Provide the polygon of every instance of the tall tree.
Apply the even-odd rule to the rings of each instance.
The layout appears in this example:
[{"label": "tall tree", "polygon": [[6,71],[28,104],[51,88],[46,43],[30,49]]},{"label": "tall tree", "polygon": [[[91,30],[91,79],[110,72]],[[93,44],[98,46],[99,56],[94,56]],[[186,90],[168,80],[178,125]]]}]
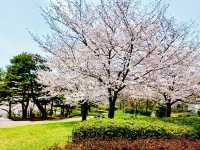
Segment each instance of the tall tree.
[{"label": "tall tree", "polygon": [[38,108],[42,114],[42,118],[46,120],[46,112],[42,105],[40,103],[38,98],[44,94],[42,90],[46,87],[37,81],[37,74],[39,70],[48,70],[48,67],[45,66],[45,59],[38,55],[25,53],[23,53],[13,57],[11,60],[11,64],[7,69],[7,73],[5,78],[7,85],[11,90],[12,88],[11,94],[12,92],[12,98],[16,99],[16,103],[21,103],[22,109],[22,115],[23,119],[27,119],[27,111],[31,98]]},{"label": "tall tree", "polygon": [[[186,57],[190,51],[184,47],[191,44],[191,39],[188,38],[190,31],[188,26],[180,25],[175,24],[174,19],[165,17],[165,12],[166,8],[160,1],[146,7],[139,3],[139,0],[98,0],[93,3],[86,1],[81,3],[77,0],[56,0],[58,1],[53,1],[47,9],[43,9],[43,14],[53,32],[52,36],[48,36],[44,41],[36,37],[34,37],[43,49],[52,54],[58,65],[63,65],[62,72],[74,74],[77,76],[86,77],[87,79],[96,80],[104,89],[106,91],[109,104],[108,118],[114,118],[114,113],[116,101],[119,94],[127,85],[133,85],[141,81],[150,73],[168,67],[177,63]],[[179,59],[175,59],[174,56],[177,52],[182,54]]]},{"label": "tall tree", "polygon": [[198,51],[193,51],[193,54],[188,57],[182,61],[182,63],[164,69],[159,71],[154,74],[149,75],[149,81],[148,85],[154,93],[153,95],[155,99],[160,100],[161,100],[161,104],[165,105],[166,109],[166,116],[169,117],[171,116],[172,108],[172,106],[179,102],[184,103],[196,103],[196,101],[200,91],[199,92],[200,87],[199,82],[199,74],[200,70],[198,65],[199,63],[199,56]]}]

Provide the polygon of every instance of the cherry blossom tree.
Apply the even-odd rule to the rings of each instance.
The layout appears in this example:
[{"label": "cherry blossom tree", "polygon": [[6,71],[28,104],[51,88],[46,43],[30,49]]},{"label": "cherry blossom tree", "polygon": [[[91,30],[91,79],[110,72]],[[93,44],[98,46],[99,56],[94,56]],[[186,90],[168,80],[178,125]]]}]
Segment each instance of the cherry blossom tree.
[{"label": "cherry blossom tree", "polygon": [[[42,39],[34,36],[34,38],[44,50],[50,53],[59,71],[68,74],[62,81],[73,82],[73,86],[78,85],[83,85],[89,81],[93,82],[96,87],[101,87],[107,94],[109,105],[108,118],[114,118],[115,103],[120,92],[128,86],[133,86],[145,80],[148,74],[168,67],[172,65],[177,64],[186,57],[191,51],[186,48],[191,42],[188,37],[190,30],[188,26],[176,24],[173,18],[165,18],[166,6],[160,1],[156,1],[147,7],[138,0],[98,0],[93,3],[89,1],[65,0],[57,0],[52,2],[49,7],[43,9],[43,15],[52,30],[51,34]],[[175,55],[181,53],[180,57],[174,57]],[[103,90],[96,89],[96,93]]]},{"label": "cherry blossom tree", "polygon": [[[64,103],[75,105],[81,105],[81,109],[82,121],[86,120],[88,113],[89,108],[91,104],[98,104],[103,99],[105,99],[105,95],[103,91],[99,85],[95,82],[95,80],[88,79],[87,77],[76,76],[76,74],[73,75],[69,73],[65,74],[68,72],[60,72],[60,70],[62,70],[58,65],[54,70],[54,72],[47,72],[41,71],[38,77],[40,81],[43,85],[44,84],[48,85],[48,91],[51,91],[51,95],[54,96],[64,95],[65,99]],[[52,69],[55,64],[54,62],[51,66]],[[101,90],[102,92],[99,91]]]},{"label": "cherry blossom tree", "polygon": [[193,49],[192,48],[193,52],[190,56],[185,59],[180,63],[156,72],[157,73],[151,74],[149,76],[149,81],[146,85],[153,91],[150,93],[154,93],[154,94],[150,96],[154,99],[161,100],[164,104],[166,107],[166,113],[167,117],[171,117],[171,107],[178,102],[191,103],[195,103],[199,94],[200,86],[199,81],[199,77],[200,69],[198,65],[199,63],[199,52]]},{"label": "cherry blossom tree", "polygon": [[[106,95],[104,90],[96,80],[86,77],[88,76],[83,76],[80,74],[73,74],[75,73],[71,71],[65,71],[65,68],[63,62],[58,60],[52,62],[48,64],[50,65],[48,65],[52,70],[51,72],[47,72],[41,71],[38,76],[38,80],[44,84],[47,85],[47,90],[51,92],[49,93],[53,96],[64,95],[64,96],[68,102],[69,103],[73,103],[77,104],[80,100],[87,99],[93,101],[97,100],[96,101],[102,97],[105,97]],[[71,101],[74,100],[76,101]]]}]

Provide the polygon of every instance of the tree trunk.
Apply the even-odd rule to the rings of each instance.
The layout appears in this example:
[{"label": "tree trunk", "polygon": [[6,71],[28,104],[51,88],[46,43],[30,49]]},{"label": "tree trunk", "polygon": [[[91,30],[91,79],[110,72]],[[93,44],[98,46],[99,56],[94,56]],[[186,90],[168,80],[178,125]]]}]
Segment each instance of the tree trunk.
[{"label": "tree trunk", "polygon": [[117,98],[118,93],[116,92],[114,92],[114,95],[112,95],[110,90],[108,90],[109,92],[109,105],[108,118],[113,119],[114,117],[115,109],[115,105]]},{"label": "tree trunk", "polygon": [[25,106],[22,106],[22,119],[27,119],[27,109],[25,109]]},{"label": "tree trunk", "polygon": [[66,109],[65,117],[69,117],[70,113],[70,109],[67,105],[65,109]]},{"label": "tree trunk", "polygon": [[47,112],[46,111],[37,99],[34,92],[33,86],[33,82],[34,81],[30,80],[31,84],[31,96],[33,100],[33,103],[36,104],[36,105],[40,111],[42,115],[42,119],[45,120],[47,119]]},{"label": "tree trunk", "polygon": [[34,118],[33,113],[33,109],[32,106],[29,110],[29,115],[30,119]]},{"label": "tree trunk", "polygon": [[171,98],[170,97],[166,97],[168,96],[164,93],[163,95],[166,103],[166,117],[170,117],[171,115],[171,106],[172,106],[171,102]]},{"label": "tree trunk", "polygon": [[8,118],[11,119],[12,117],[12,107],[11,109],[12,105],[12,103],[13,102],[9,101],[9,107],[8,114]]},{"label": "tree trunk", "polygon": [[81,111],[82,121],[85,121],[87,119],[88,111],[88,101],[86,100],[82,102],[84,103],[81,104]]},{"label": "tree trunk", "polygon": [[27,119],[28,111],[29,100],[26,95],[26,93],[27,89],[25,88],[23,88],[23,90],[22,97],[23,97],[21,102],[22,108],[22,119]]},{"label": "tree trunk", "polygon": [[46,102],[44,106],[45,112],[47,112],[47,108],[46,107],[47,105]]},{"label": "tree trunk", "polygon": [[60,115],[63,116],[64,116],[64,105],[59,108],[61,108]]},{"label": "tree trunk", "polygon": [[39,101],[35,99],[36,100],[32,100],[34,101],[34,105],[35,103],[36,105],[40,111],[42,115],[42,119],[45,120],[47,119],[47,114],[45,110],[39,102]]},{"label": "tree trunk", "polygon": [[166,115],[167,117],[171,117],[171,103],[167,103],[166,106],[167,106],[166,109]]},{"label": "tree trunk", "polygon": [[49,112],[50,116],[54,115],[53,114],[53,99],[51,102],[50,114]]},{"label": "tree trunk", "polygon": [[22,104],[22,119],[27,119],[28,113],[29,99],[26,103],[26,105],[23,101]]},{"label": "tree trunk", "polygon": [[115,108],[115,101],[109,101],[109,107],[108,118],[113,119],[114,118]]}]

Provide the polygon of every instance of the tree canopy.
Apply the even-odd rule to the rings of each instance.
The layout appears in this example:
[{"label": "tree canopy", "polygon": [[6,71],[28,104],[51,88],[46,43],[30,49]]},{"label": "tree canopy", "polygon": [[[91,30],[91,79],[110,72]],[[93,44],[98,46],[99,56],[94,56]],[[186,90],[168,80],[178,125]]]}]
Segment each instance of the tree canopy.
[{"label": "tree canopy", "polygon": [[177,24],[173,17],[166,17],[166,5],[160,1],[156,1],[144,9],[144,6],[137,0],[100,0],[93,3],[86,1],[71,0],[59,1],[52,1],[49,7],[43,10],[43,15],[52,30],[52,34],[43,39],[35,37],[34,38],[44,50],[50,53],[52,58],[50,62],[61,80],[56,79],[60,85],[65,85],[66,90],[73,86],[75,91],[77,86],[84,84],[84,87],[99,87],[95,93],[105,93],[109,103],[109,110],[108,117],[113,119],[114,115],[115,105],[120,92],[126,89],[133,89],[140,84],[148,81],[148,76],[161,70],[177,65],[181,64],[183,60],[190,56],[191,53],[196,52],[199,48],[199,43],[191,29],[191,25]]},{"label": "tree canopy", "polygon": [[[10,61],[11,63],[7,68],[7,70],[4,81],[4,86],[2,87],[6,87],[6,91],[9,95],[8,101],[11,103],[20,103],[22,107],[23,119],[27,119],[27,111],[29,104],[30,100],[32,100],[34,104],[35,103],[42,114],[44,119],[45,119],[46,115],[46,113],[43,108],[39,101],[39,97],[43,96],[48,94],[48,91],[45,91],[46,86],[38,82],[38,71],[40,70],[49,71],[49,68],[45,65],[46,61],[46,60],[39,55],[35,54],[22,53],[13,57]],[[5,89],[4,92],[5,94]]]}]

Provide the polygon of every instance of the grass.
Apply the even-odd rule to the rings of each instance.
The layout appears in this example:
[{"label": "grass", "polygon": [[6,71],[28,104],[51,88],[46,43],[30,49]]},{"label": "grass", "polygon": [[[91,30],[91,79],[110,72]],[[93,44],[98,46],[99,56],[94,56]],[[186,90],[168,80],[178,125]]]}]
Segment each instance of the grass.
[{"label": "grass", "polygon": [[[68,142],[68,136],[72,136],[72,131],[75,126],[78,122],[58,122],[60,123],[55,123],[31,125],[24,126],[11,128],[4,128],[0,129],[0,150],[45,150],[54,145],[58,145],[63,146]],[[159,119],[151,117],[140,116],[140,115],[137,116],[117,111],[115,115],[115,119],[132,120],[138,122],[142,124],[146,122],[156,123],[160,124],[164,126],[167,124],[170,124],[177,127],[182,127],[190,129],[196,131],[200,131],[200,117],[193,116],[189,117],[184,117],[186,116],[180,117],[175,117]],[[78,111],[74,113],[78,113]]]},{"label": "grass", "polygon": [[70,137],[72,132],[73,126],[78,123],[76,122],[61,122],[57,123],[53,123],[37,125],[30,125],[18,127],[10,128],[4,128],[0,129],[0,149],[3,150],[45,150],[52,146],[56,144],[63,145],[67,143],[68,137],[69,135]]},{"label": "grass", "polygon": [[[68,137],[72,135],[72,131],[73,127],[78,123],[76,122],[58,122],[60,123],[55,123],[31,125],[9,128],[0,128],[0,150],[45,150],[54,145],[63,145],[67,143],[68,141]],[[80,112],[79,110],[75,110],[72,115],[75,116],[80,116]],[[92,112],[88,114],[92,116]],[[94,116],[97,113],[93,113]]]},{"label": "grass", "polygon": [[150,117],[138,115],[136,116],[133,114],[124,113],[120,111],[118,111],[117,110],[115,119],[119,119],[128,120],[132,119],[135,120],[143,120],[148,122],[152,122],[152,123],[156,121],[156,122],[158,121],[165,124],[168,123],[174,124],[177,125],[183,125],[194,128],[195,129],[199,129],[200,131],[200,117],[199,117],[196,115],[191,115],[193,114],[188,115],[188,113],[184,114],[182,112],[182,115],[173,115],[172,117],[166,118],[162,118]]}]

